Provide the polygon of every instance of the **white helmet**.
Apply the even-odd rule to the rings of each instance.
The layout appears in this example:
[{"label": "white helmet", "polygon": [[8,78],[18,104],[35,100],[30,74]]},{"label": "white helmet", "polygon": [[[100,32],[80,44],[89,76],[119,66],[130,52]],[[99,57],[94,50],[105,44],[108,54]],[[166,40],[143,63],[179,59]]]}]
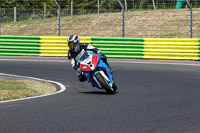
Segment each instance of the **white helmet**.
[{"label": "white helmet", "polygon": [[79,37],[76,35],[71,35],[68,39],[67,41],[69,49],[72,50],[76,49],[75,48],[79,43]]}]

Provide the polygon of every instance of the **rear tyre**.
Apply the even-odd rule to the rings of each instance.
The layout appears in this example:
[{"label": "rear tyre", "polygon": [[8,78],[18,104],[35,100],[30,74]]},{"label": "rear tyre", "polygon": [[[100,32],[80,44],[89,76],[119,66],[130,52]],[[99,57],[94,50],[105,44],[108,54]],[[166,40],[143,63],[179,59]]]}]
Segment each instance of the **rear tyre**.
[{"label": "rear tyre", "polygon": [[116,84],[115,87],[111,87],[109,84],[109,82],[105,80],[103,76],[99,73],[94,76],[96,77],[98,81],[101,85],[106,91],[106,92],[110,94],[114,94],[115,93],[117,89]]}]

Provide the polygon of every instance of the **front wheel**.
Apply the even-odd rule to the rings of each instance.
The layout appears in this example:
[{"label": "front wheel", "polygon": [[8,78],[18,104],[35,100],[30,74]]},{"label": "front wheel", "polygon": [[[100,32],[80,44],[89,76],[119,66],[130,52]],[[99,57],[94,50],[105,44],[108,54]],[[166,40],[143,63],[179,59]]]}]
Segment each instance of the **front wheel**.
[{"label": "front wheel", "polygon": [[106,92],[110,94],[114,94],[116,92],[117,88],[115,84],[113,86],[115,87],[111,87],[108,81],[106,81],[106,79],[99,73],[95,75],[96,78],[101,85],[106,91]]}]

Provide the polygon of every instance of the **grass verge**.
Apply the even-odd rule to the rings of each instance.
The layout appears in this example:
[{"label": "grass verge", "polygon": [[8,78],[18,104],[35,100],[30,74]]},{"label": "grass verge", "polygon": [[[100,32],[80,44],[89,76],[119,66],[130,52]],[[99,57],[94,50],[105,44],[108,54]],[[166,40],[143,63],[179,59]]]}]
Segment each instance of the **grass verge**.
[{"label": "grass verge", "polygon": [[41,95],[50,94],[56,91],[56,87],[49,83],[48,82],[28,80],[18,80],[4,79],[0,79],[0,101],[15,99],[20,98],[35,96]]}]

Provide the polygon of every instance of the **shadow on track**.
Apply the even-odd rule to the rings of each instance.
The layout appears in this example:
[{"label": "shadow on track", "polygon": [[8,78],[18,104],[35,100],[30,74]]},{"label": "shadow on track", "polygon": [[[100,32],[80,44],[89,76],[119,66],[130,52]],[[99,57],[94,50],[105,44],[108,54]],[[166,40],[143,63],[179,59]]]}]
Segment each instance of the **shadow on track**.
[{"label": "shadow on track", "polygon": [[[79,92],[77,93],[90,94],[103,95],[112,95],[112,94],[108,94],[107,92],[103,91],[92,91],[88,92]],[[118,93],[117,91],[115,94],[113,94],[114,95]]]}]

